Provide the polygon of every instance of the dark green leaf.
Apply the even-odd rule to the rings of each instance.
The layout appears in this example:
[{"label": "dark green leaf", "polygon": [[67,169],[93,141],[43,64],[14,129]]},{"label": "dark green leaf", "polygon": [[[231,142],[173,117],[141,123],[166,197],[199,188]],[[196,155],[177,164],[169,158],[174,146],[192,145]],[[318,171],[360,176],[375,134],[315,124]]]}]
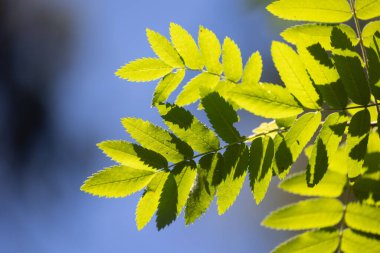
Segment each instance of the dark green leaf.
[{"label": "dark green leaf", "polygon": [[166,226],[172,223],[176,219],[177,215],[177,211],[178,193],[177,185],[174,176],[171,174],[169,174],[163,187],[158,206],[156,220],[156,225],[159,231]]}]

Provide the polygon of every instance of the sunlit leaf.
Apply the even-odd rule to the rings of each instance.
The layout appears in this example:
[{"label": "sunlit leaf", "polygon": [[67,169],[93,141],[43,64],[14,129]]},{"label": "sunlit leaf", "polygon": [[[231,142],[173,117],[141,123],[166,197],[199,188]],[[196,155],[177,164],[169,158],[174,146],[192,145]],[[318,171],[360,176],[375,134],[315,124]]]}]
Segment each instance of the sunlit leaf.
[{"label": "sunlit leaf", "polygon": [[380,16],[380,2],[377,0],[356,0],[355,3],[355,11],[358,18],[364,20],[368,20]]},{"label": "sunlit leaf", "polygon": [[239,48],[233,40],[228,37],[226,37],[223,44],[222,57],[222,58],[224,73],[227,79],[234,82],[238,82],[242,76],[243,70],[242,60],[241,53]]},{"label": "sunlit leaf", "polygon": [[242,80],[242,84],[245,85],[250,86],[258,84],[261,78],[262,73],[263,69],[263,65],[262,58],[259,52],[258,51],[254,53],[253,53],[247,62],[244,69]]},{"label": "sunlit leaf", "polygon": [[201,52],[203,59],[204,59],[206,68],[209,72],[217,74],[222,74],[220,73],[224,70],[220,62],[221,52],[222,54],[221,46],[219,41],[216,35],[210,30],[202,26],[200,26],[199,31],[198,42]]},{"label": "sunlit leaf", "polygon": [[152,105],[155,106],[160,103],[164,102],[168,99],[170,95],[178,86],[181,83],[185,76],[186,71],[184,70],[179,70],[175,73],[171,73],[165,76],[158,84],[155,90],[152,101]]},{"label": "sunlit leaf", "polygon": [[350,229],[346,229],[343,233],[342,239],[341,248],[345,253],[356,253],[361,252],[372,253],[376,253],[380,252],[380,240],[371,238],[364,235],[360,235],[360,234],[355,232]]},{"label": "sunlit leaf", "polygon": [[380,208],[363,204],[357,203],[348,203],[347,209],[345,217],[345,221],[348,226],[354,229],[359,230],[365,232],[372,233],[380,235]]}]

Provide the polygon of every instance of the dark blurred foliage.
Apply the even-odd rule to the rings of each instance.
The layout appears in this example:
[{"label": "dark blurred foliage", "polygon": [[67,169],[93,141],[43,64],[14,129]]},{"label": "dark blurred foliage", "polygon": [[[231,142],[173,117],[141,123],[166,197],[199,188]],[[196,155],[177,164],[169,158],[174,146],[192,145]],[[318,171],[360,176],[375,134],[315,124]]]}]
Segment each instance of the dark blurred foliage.
[{"label": "dark blurred foliage", "polygon": [[[54,82],[61,69],[66,67],[71,38],[69,17],[62,12],[54,13],[40,1],[0,0],[0,121],[0,157],[3,162],[2,166],[8,176],[14,180],[23,180],[28,172],[26,168],[34,168],[38,166],[31,166],[38,145],[39,154],[43,154],[40,159],[45,160],[52,156],[55,145],[52,132],[51,121],[50,96],[57,82]],[[41,165],[40,170],[45,168]]]}]

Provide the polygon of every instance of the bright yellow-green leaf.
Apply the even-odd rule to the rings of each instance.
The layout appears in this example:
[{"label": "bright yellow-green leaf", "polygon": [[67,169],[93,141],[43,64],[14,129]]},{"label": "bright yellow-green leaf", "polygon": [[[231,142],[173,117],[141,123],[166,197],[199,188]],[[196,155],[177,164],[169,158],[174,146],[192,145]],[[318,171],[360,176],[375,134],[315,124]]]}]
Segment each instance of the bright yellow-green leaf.
[{"label": "bright yellow-green leaf", "polygon": [[236,104],[241,108],[246,110],[256,115],[268,118],[283,118],[297,115],[303,112],[303,108],[299,104],[289,92],[288,90],[278,85],[268,84],[262,84],[252,87],[237,87],[230,90],[229,95],[229,99]]},{"label": "bright yellow-green leaf", "polygon": [[281,244],[272,251],[272,253],[322,253],[320,252],[327,253],[333,253],[337,248],[339,244],[339,232],[335,230],[331,231],[315,230],[317,231],[310,231],[296,236],[288,240]]},{"label": "bright yellow-green leaf", "polygon": [[137,229],[140,230],[144,228],[149,222],[158,208],[159,201],[164,185],[169,174],[168,172],[164,172],[160,171],[162,172],[157,173],[155,177],[151,180],[147,187],[147,188],[142,196],[139,201],[136,210],[136,221]]},{"label": "bright yellow-green leaf", "polygon": [[180,69],[175,73],[171,73],[164,77],[158,84],[155,90],[152,101],[152,105],[155,106],[160,103],[164,102],[168,99],[170,95],[178,86],[181,83],[185,76],[186,71],[184,69]]},{"label": "bright yellow-green leaf", "polygon": [[212,90],[218,83],[220,79],[220,77],[206,72],[204,72],[191,79],[183,88],[183,89],[176,99],[175,103],[179,106],[183,106],[191,104],[195,102],[201,97],[201,93],[202,89],[210,89]]},{"label": "bright yellow-green leaf", "polygon": [[179,24],[170,23],[170,34],[173,45],[181,56],[185,63],[185,65],[191,69],[195,69],[198,70],[202,69],[204,65],[202,57],[200,52],[192,36],[183,28]]},{"label": "bright yellow-green leaf", "polygon": [[361,175],[365,156],[367,151],[367,147],[370,129],[370,115],[368,110],[364,108],[364,110],[357,112],[351,119],[348,131],[346,143],[346,148],[345,155],[347,158],[347,165],[348,177],[351,179],[355,179]]},{"label": "bright yellow-green leaf", "polygon": [[347,158],[345,154],[345,145],[341,145],[337,150],[335,154],[332,157],[329,163],[329,170],[342,174],[346,176],[347,174]]},{"label": "bright yellow-green leaf", "polygon": [[242,84],[248,86],[257,85],[260,81],[263,69],[263,65],[262,58],[259,52],[258,51],[254,53],[253,53],[247,62],[244,69],[242,80]]},{"label": "bright yellow-green leaf", "polygon": [[164,104],[157,107],[165,123],[174,134],[187,143],[195,150],[201,153],[205,153],[211,151],[216,151],[219,147],[219,140],[214,132],[212,131],[203,124],[188,111],[181,107],[174,105],[168,104]]},{"label": "bright yellow-green leaf", "polygon": [[321,199],[314,199],[302,201],[281,208],[273,212],[266,217],[262,223],[262,225],[273,229],[284,230],[302,230],[307,229],[329,227],[338,224],[343,215],[343,205],[339,200],[335,199],[319,198]]},{"label": "bright yellow-green leaf", "polygon": [[164,36],[159,33],[149,29],[146,29],[146,34],[149,42],[152,49],[159,58],[167,64],[173,67],[184,67],[184,65],[178,53],[168,39]]},{"label": "bright yellow-green leaf", "polygon": [[177,213],[177,215],[179,215],[185,205],[187,201],[192,187],[196,178],[197,172],[196,165],[192,160],[191,162],[180,164],[175,167],[171,173],[172,173],[176,182],[178,194]]},{"label": "bright yellow-green leaf", "polygon": [[204,59],[206,68],[209,72],[217,74],[221,74],[223,70],[223,68],[220,62],[221,52],[222,52],[220,43],[216,35],[210,30],[201,26],[200,25],[199,31],[198,42],[201,52],[203,59]]},{"label": "bright yellow-green leaf", "polygon": [[356,0],[355,3],[355,8],[356,14],[358,18],[364,20],[368,20],[380,16],[380,2],[377,0]]},{"label": "bright yellow-green leaf", "polygon": [[184,160],[193,156],[193,152],[190,146],[165,130],[149,122],[134,118],[122,118],[122,123],[125,128],[130,135],[145,148],[152,150],[163,155],[168,161],[173,162],[180,162]]},{"label": "bright yellow-green leaf", "polygon": [[346,0],[325,0],[321,1],[311,0],[278,0],[270,4],[267,8],[272,14],[280,18],[288,20],[303,21],[319,22],[330,23],[335,23],[348,21],[352,16],[351,10],[349,5]]},{"label": "bright yellow-green leaf", "polygon": [[[319,43],[325,48],[330,51],[331,47],[330,40],[332,29],[335,25],[321,24],[303,24],[301,25],[297,25],[289,28],[282,32],[281,35],[287,42],[294,44],[298,46],[307,47]],[[359,41],[355,32],[351,27],[345,24],[340,24],[335,26],[337,26],[347,34],[354,45],[358,44]]]},{"label": "bright yellow-green leaf", "polygon": [[322,179],[328,168],[330,161],[337,150],[341,141],[347,125],[348,117],[343,114],[337,113],[331,113],[325,120],[317,138],[316,139],[313,145],[313,147],[306,171],[307,171],[307,182],[310,187],[314,187]]},{"label": "bright yellow-green leaf", "polygon": [[363,42],[366,47],[369,47],[371,44],[373,40],[373,37],[378,30],[380,33],[380,21],[375,21],[368,23],[363,29],[362,34]]},{"label": "bright yellow-green leaf", "polygon": [[272,51],[273,60],[281,78],[290,92],[299,100],[304,107],[312,109],[317,109],[321,106],[318,105],[319,96],[314,87],[310,79],[305,67],[298,54],[294,52],[294,50],[286,44],[278,42],[273,42],[271,51]]},{"label": "bright yellow-green leaf", "polygon": [[345,221],[347,225],[351,228],[365,232],[380,235],[380,208],[363,204],[357,203],[349,203],[347,209],[345,217]]},{"label": "bright yellow-green leaf", "polygon": [[250,181],[251,191],[256,201],[257,206],[264,198],[272,178],[272,162],[274,154],[274,145],[273,140],[269,137],[261,137],[253,140],[250,149],[249,177]]},{"label": "bright yellow-green leaf", "polygon": [[371,253],[376,253],[380,252],[380,240],[361,235],[358,233],[354,232],[350,229],[346,229],[343,233],[341,248],[345,253],[356,253],[360,252]]},{"label": "bright yellow-green leaf", "polygon": [[342,174],[328,170],[323,178],[317,185],[312,188],[308,187],[306,181],[306,173],[302,172],[295,174],[286,179],[279,184],[279,188],[285,191],[303,196],[329,197],[339,197],[343,193],[344,187],[347,181],[346,176]]},{"label": "bright yellow-green leaf", "polygon": [[122,67],[116,71],[115,75],[123,79],[127,79],[128,81],[137,82],[146,82],[158,79],[166,75],[174,69],[159,59],[155,58],[142,58],[131,62]]},{"label": "bright yellow-green leaf", "polygon": [[97,145],[103,152],[113,160],[126,166],[138,169],[146,169],[155,168],[159,169],[164,168],[168,166],[166,159],[160,154],[150,150],[144,148],[136,144],[131,143],[126,141],[116,140],[111,141],[103,141]]},{"label": "bright yellow-green leaf", "polygon": [[81,187],[81,190],[87,193],[97,196],[101,197],[116,198],[125,197],[136,192],[141,190],[150,182],[157,172],[156,170],[150,169],[136,169],[125,166],[113,166],[97,172],[88,178]]},{"label": "bright yellow-green leaf", "polygon": [[276,173],[280,178],[284,178],[289,172],[292,165],[298,158],[304,148],[313,136],[318,128],[321,121],[321,112],[316,112],[314,113],[307,113],[298,118],[289,130],[289,131],[284,134],[284,138],[282,140],[278,138],[277,142],[275,138],[275,149],[276,151],[275,156],[274,169]]},{"label": "bright yellow-green leaf", "polygon": [[221,182],[218,186],[217,193],[216,192],[217,198],[218,214],[221,215],[223,214],[232,206],[240,192],[246,177],[249,158],[249,152],[247,147],[244,143],[239,145],[234,145],[228,147],[224,154],[224,168],[223,172],[221,176],[222,178]]},{"label": "bright yellow-green leaf", "polygon": [[235,82],[237,82],[241,79],[243,71],[243,67],[241,53],[239,48],[233,40],[228,37],[226,37],[223,44],[222,57],[223,66],[225,75],[228,80]]}]

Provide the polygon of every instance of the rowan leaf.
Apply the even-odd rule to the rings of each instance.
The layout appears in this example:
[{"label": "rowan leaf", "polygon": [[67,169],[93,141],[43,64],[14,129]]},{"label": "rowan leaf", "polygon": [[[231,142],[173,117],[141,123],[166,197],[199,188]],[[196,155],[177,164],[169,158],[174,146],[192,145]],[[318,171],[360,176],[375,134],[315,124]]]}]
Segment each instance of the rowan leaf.
[{"label": "rowan leaf", "polygon": [[122,123],[126,130],[131,136],[134,139],[144,147],[151,150],[161,154],[163,156],[170,162],[180,162],[187,159],[193,157],[193,152],[190,146],[172,134],[165,130],[155,125],[148,121],[144,121],[140,119],[132,118],[122,118]]},{"label": "rowan leaf", "polygon": [[150,182],[147,187],[145,191],[139,201],[136,210],[136,224],[138,230],[142,230],[149,222],[152,218],[158,207],[160,198],[165,182],[169,175],[168,172],[159,171],[155,176]]},{"label": "rowan leaf", "polygon": [[257,85],[260,81],[263,69],[263,65],[262,58],[259,52],[258,51],[254,53],[253,53],[249,59],[248,60],[244,68],[242,79],[242,84],[248,86]]},{"label": "rowan leaf", "polygon": [[371,43],[373,42],[373,38],[376,32],[380,32],[380,21],[374,21],[369,23],[363,28],[362,35],[363,43],[366,47],[370,47]]},{"label": "rowan leaf", "polygon": [[105,154],[113,160],[123,165],[137,169],[147,169],[154,168],[159,169],[168,167],[168,161],[160,154],[132,143],[126,141],[118,140],[112,140],[110,141],[104,141],[96,145],[105,153]]},{"label": "rowan leaf", "polygon": [[169,225],[177,218],[177,213],[178,191],[176,181],[173,175],[170,173],[167,178],[163,187],[158,206],[157,210],[156,219],[156,224],[158,231]]},{"label": "rowan leaf", "polygon": [[346,0],[326,0],[322,1],[308,0],[298,1],[300,0],[279,0],[271,3],[267,8],[268,11],[282,19],[288,20],[301,21],[321,22],[328,23],[332,23],[345,22],[351,19],[352,15],[350,7]]},{"label": "rowan leaf", "polygon": [[348,176],[350,180],[354,180],[361,175],[365,156],[367,152],[367,147],[370,129],[370,115],[368,110],[365,109],[355,113],[351,119],[347,135],[345,154],[347,158],[347,164]]},{"label": "rowan leaf", "polygon": [[187,225],[191,224],[203,214],[207,211],[214,197],[216,190],[216,185],[214,181],[215,174],[214,176],[215,171],[222,170],[221,167],[223,167],[223,157],[218,153],[214,154],[209,154],[204,156],[200,159],[197,171],[197,178],[194,186],[190,193],[186,206],[185,211],[185,221]]},{"label": "rowan leaf", "polygon": [[378,239],[374,239],[366,236],[360,235],[361,234],[355,232],[350,229],[346,229],[343,233],[342,239],[341,248],[345,253],[355,253],[359,252],[374,253],[378,253],[380,250],[380,242]]},{"label": "rowan leaf", "polygon": [[161,60],[156,58],[142,58],[131,62],[123,66],[116,71],[115,75],[123,79],[134,82],[147,82],[155,80],[160,78],[166,75],[171,72],[172,72],[173,68]]},{"label": "rowan leaf", "polygon": [[261,137],[253,140],[250,149],[250,160],[248,170],[249,168],[249,177],[250,181],[251,191],[256,201],[257,206],[264,198],[272,178],[272,162],[274,154],[274,145],[273,140],[269,137]]},{"label": "rowan leaf", "polygon": [[209,119],[214,129],[218,135],[223,140],[228,143],[233,143],[238,141],[242,138],[237,130],[233,125],[234,123],[240,121],[236,112],[229,103],[224,100],[219,94],[214,92],[209,94],[202,99],[202,104]]},{"label": "rowan leaf", "polygon": [[197,45],[192,36],[183,28],[179,24],[170,23],[170,34],[172,42],[174,46],[184,61],[186,66],[192,69],[196,70],[200,70],[203,68],[204,64],[203,60]]},{"label": "rowan leaf", "polygon": [[273,42],[271,50],[274,63],[279,73],[281,78],[285,85],[288,89],[300,102],[304,107],[312,109],[317,109],[320,107],[318,103],[319,96],[314,87],[310,79],[305,67],[298,54],[294,52],[292,48],[287,45],[283,43],[277,42]]},{"label": "rowan leaf", "polygon": [[313,148],[308,163],[306,171],[307,171],[307,183],[309,187],[313,187],[320,182],[323,177],[327,171],[329,165],[329,161],[337,150],[341,141],[346,128],[347,123],[348,119],[344,114],[336,113],[331,113],[326,119],[313,145]]},{"label": "rowan leaf", "polygon": [[241,53],[239,48],[233,40],[228,37],[226,37],[223,44],[222,55],[222,61],[223,65],[224,73],[227,79],[233,82],[237,82],[241,79],[243,71],[243,67]]},{"label": "rowan leaf", "polygon": [[345,217],[345,221],[348,226],[353,229],[369,233],[380,235],[380,211],[379,207],[376,207],[358,203],[348,203],[347,209]]},{"label": "rowan leaf", "polygon": [[377,0],[356,0],[355,3],[355,11],[358,18],[363,20],[367,20],[378,17],[380,16],[380,2]]},{"label": "rowan leaf", "polygon": [[116,198],[125,197],[141,190],[150,182],[157,172],[156,170],[152,169],[137,169],[125,166],[113,166],[97,172],[88,178],[81,187],[81,190],[87,193],[91,194],[95,196],[111,198]]},{"label": "rowan leaf", "polygon": [[169,40],[164,36],[159,33],[149,29],[146,29],[146,32],[147,38],[152,49],[155,53],[162,61],[171,66],[176,68],[180,68],[184,67],[184,64],[181,59],[178,53]]},{"label": "rowan leaf", "polygon": [[320,198],[318,199],[312,199],[303,201],[283,207],[273,212],[266,217],[262,223],[263,226],[280,230],[302,230],[307,229],[328,227],[336,225],[342,219],[344,207],[340,201],[336,199]]},{"label": "rowan leaf", "polygon": [[274,169],[277,175],[282,179],[287,175],[290,169],[293,164],[297,159],[307,144],[313,136],[317,129],[321,121],[321,115],[320,111],[315,113],[307,113],[298,118],[288,132],[285,133],[283,138],[279,138],[275,139],[275,156]]},{"label": "rowan leaf", "polygon": [[303,109],[290,93],[288,90],[278,85],[268,84],[262,84],[252,87],[237,87],[229,91],[229,97],[233,103],[237,104],[239,108],[244,109],[256,115],[261,116],[267,118],[283,118],[288,117],[295,116],[303,112]]},{"label": "rowan leaf", "polygon": [[203,58],[205,62],[206,69],[210,72],[213,73],[220,75],[222,73],[223,69],[222,65],[220,62],[221,52],[222,54],[221,46],[219,41],[216,35],[210,30],[202,26],[200,26],[199,31],[198,42],[201,52]]},{"label": "rowan leaf", "polygon": [[368,63],[369,85],[370,83],[372,93],[376,99],[380,99],[380,52],[379,48],[380,42],[380,38],[378,44],[377,41],[376,37],[373,37],[373,40],[370,48],[367,48]]},{"label": "rowan leaf", "polygon": [[153,106],[156,106],[157,104],[165,102],[169,97],[170,95],[178,86],[183,80],[185,76],[186,71],[182,69],[180,69],[176,71],[178,72],[167,74],[158,84],[154,92],[152,103]]},{"label": "rowan leaf", "polygon": [[216,87],[220,79],[220,77],[206,72],[203,72],[192,79],[184,86],[181,92],[177,97],[175,103],[179,106],[183,106],[191,104],[195,102],[199,99],[201,98],[201,91],[204,89],[209,89],[211,90]]},{"label": "rowan leaf", "polygon": [[221,182],[218,186],[217,193],[216,192],[217,198],[218,214],[221,215],[223,214],[232,206],[240,192],[246,177],[248,164],[249,160],[249,152],[247,146],[244,144],[240,144],[238,145],[233,145],[228,147],[224,154],[224,166],[223,173],[221,173]]},{"label": "rowan leaf", "polygon": [[294,174],[284,180],[279,184],[279,188],[287,192],[303,196],[328,197],[337,198],[342,194],[347,181],[346,177],[347,176],[333,171],[328,170],[323,178],[317,185],[312,188],[308,187],[306,180],[306,172],[302,172]]},{"label": "rowan leaf", "polygon": [[317,230],[313,231],[309,231],[302,234],[296,236],[286,241],[275,248],[271,253],[318,253],[322,252],[329,253],[335,252],[338,247],[339,243],[339,232],[335,230],[332,231]]},{"label": "rowan leaf", "polygon": [[192,149],[201,153],[205,153],[211,151],[217,150],[219,147],[219,140],[214,132],[212,131],[203,124],[188,111],[181,107],[175,105],[169,104],[160,104],[157,108],[161,115],[165,123],[173,133],[177,136],[183,141],[187,143]]}]

